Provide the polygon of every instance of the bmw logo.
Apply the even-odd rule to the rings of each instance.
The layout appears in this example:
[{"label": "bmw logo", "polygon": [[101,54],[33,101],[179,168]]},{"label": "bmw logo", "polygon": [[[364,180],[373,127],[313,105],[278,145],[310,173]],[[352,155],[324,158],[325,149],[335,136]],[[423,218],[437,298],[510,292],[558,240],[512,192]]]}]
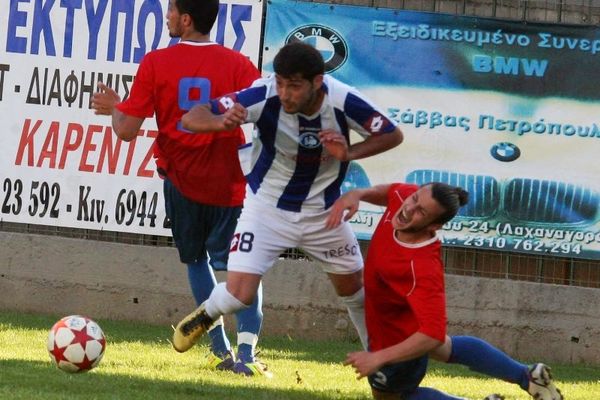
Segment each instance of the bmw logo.
[{"label": "bmw logo", "polygon": [[316,148],[320,146],[321,144],[317,134],[313,132],[308,132],[301,134],[299,137],[299,143],[302,147],[310,149]]},{"label": "bmw logo", "polygon": [[301,41],[315,47],[322,55],[325,62],[325,72],[328,73],[336,70],[344,64],[348,57],[348,47],[345,41],[337,32],[330,28],[321,25],[311,24],[297,28],[288,35],[285,41],[285,44],[296,41]]},{"label": "bmw logo", "polygon": [[501,142],[491,146],[490,153],[492,157],[499,161],[505,162],[509,162],[514,161],[519,158],[521,153],[519,148],[515,145],[511,143],[507,142]]}]

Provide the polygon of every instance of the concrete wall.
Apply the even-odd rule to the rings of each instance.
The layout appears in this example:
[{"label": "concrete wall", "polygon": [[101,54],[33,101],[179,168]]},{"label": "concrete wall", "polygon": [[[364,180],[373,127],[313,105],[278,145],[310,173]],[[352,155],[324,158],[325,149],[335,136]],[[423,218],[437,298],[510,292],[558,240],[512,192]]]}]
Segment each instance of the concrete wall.
[{"label": "concrete wall", "polygon": [[[195,307],[189,291],[184,265],[180,264],[175,249],[131,245],[17,233],[0,232],[0,309],[59,314],[81,313],[96,318],[136,320],[165,325],[165,336],[171,335],[169,326]],[[512,281],[454,276],[447,275],[447,287],[450,334],[474,334],[485,338],[519,359],[600,364],[600,290]],[[265,277],[265,316],[264,333],[270,335],[288,334],[292,337],[356,339],[353,328],[325,276],[316,265],[304,261],[282,260]]]}]

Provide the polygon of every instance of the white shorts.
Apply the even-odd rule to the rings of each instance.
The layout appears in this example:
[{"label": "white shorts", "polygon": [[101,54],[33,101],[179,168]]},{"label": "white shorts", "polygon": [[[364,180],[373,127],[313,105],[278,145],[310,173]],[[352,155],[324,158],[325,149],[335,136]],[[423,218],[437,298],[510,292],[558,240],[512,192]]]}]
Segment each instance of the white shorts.
[{"label": "white shorts", "polygon": [[228,271],[244,272],[262,275],[272,267],[274,263],[285,250],[293,248],[299,248],[320,264],[325,273],[342,274],[350,274],[361,270],[363,266],[363,261],[358,242],[349,223],[343,223],[335,229],[327,229],[325,225],[329,210],[318,213],[292,212],[263,204],[256,200],[247,198],[237,225],[230,249],[228,265]]}]

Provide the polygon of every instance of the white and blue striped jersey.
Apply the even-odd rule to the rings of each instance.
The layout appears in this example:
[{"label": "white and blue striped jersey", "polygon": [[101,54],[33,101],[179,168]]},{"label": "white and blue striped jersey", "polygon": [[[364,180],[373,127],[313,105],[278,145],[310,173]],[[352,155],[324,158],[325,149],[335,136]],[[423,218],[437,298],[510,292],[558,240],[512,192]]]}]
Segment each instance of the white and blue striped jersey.
[{"label": "white and blue striped jersey", "polygon": [[348,162],[341,162],[331,156],[320,143],[318,133],[325,129],[333,129],[344,135],[350,143],[349,130],[353,130],[364,138],[370,135],[386,134],[395,130],[395,123],[355,89],[328,75],[324,76],[323,87],[325,94],[320,110],[313,115],[289,114],[283,110],[276,90],[275,73],[268,78],[256,80],[250,88],[211,101],[211,108],[214,114],[222,114],[236,102],[244,106],[248,111],[247,121],[256,124],[252,142],[240,149],[240,161],[250,189],[259,201],[289,211],[318,211],[329,208],[340,195],[340,188],[346,173]]}]

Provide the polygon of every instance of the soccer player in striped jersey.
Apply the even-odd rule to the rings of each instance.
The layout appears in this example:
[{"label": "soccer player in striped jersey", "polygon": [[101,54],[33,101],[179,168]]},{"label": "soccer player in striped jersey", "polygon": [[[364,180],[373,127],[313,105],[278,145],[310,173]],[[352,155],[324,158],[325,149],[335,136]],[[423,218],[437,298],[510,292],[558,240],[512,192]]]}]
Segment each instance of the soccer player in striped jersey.
[{"label": "soccer player in striped jersey", "polygon": [[[135,139],[145,118],[155,115],[159,132],[153,147],[159,174],[164,178],[165,207],[181,262],[187,265],[188,277],[194,298],[199,305],[207,298],[217,283],[213,270],[222,270],[226,268],[230,242],[242,205],[246,183],[237,159],[237,149],[244,141],[243,131],[237,127],[217,135],[192,135],[181,127],[181,117],[194,103],[206,103],[210,98],[245,88],[260,76],[259,70],[243,55],[209,40],[209,33],[216,20],[219,8],[219,0],[170,0],[166,16],[170,37],[180,37],[181,41],[173,46],[149,52],[140,63],[129,97],[123,101],[114,90],[101,83],[99,92],[93,95],[92,106],[97,114],[112,116],[112,124],[115,132],[121,140],[130,141]],[[216,369],[234,370],[235,366],[255,364],[254,351],[262,323],[261,296],[260,291],[253,305],[237,315],[238,329],[237,361],[220,319],[209,333],[212,351],[207,362]]]},{"label": "soccer player in striped jersey", "polygon": [[[274,60],[274,74],[268,78],[258,80],[248,89],[212,100],[208,106],[196,106],[181,119],[185,127],[194,132],[227,130],[246,122],[255,123],[255,136],[251,144],[240,151],[241,164],[248,182],[248,189],[231,247],[226,284],[218,285],[206,302],[178,324],[173,339],[175,348],[181,351],[190,348],[204,331],[220,316],[246,307],[251,304],[262,276],[274,263],[282,252],[289,248],[299,248],[321,264],[346,307],[364,345],[366,341],[362,280],[363,262],[358,243],[348,222],[332,230],[325,226],[329,209],[338,197],[349,161],[375,155],[399,145],[403,139],[403,134],[393,121],[355,89],[325,74],[323,57],[315,48],[300,42],[293,42],[281,48]],[[350,130],[362,135],[362,140],[350,144]]]},{"label": "soccer player in striped jersey", "polygon": [[[546,365],[539,363],[529,367],[518,362],[479,338],[468,336],[447,336],[444,279],[444,271],[441,255],[441,244],[435,232],[456,215],[460,207],[466,204],[468,195],[463,189],[435,182],[421,186],[402,184],[383,185],[347,192],[333,205],[327,225],[333,229],[356,213],[360,200],[387,207],[372,237],[365,267],[365,309],[369,342],[368,351],[349,353],[345,364],[353,366],[360,378],[367,376],[375,399],[418,400],[457,400],[462,399],[433,389],[419,386],[425,375],[429,356],[440,361],[465,365],[475,371],[517,384],[536,400],[562,400],[562,396],[552,381],[549,369]],[[489,395],[485,400],[501,400],[503,396]]]}]

